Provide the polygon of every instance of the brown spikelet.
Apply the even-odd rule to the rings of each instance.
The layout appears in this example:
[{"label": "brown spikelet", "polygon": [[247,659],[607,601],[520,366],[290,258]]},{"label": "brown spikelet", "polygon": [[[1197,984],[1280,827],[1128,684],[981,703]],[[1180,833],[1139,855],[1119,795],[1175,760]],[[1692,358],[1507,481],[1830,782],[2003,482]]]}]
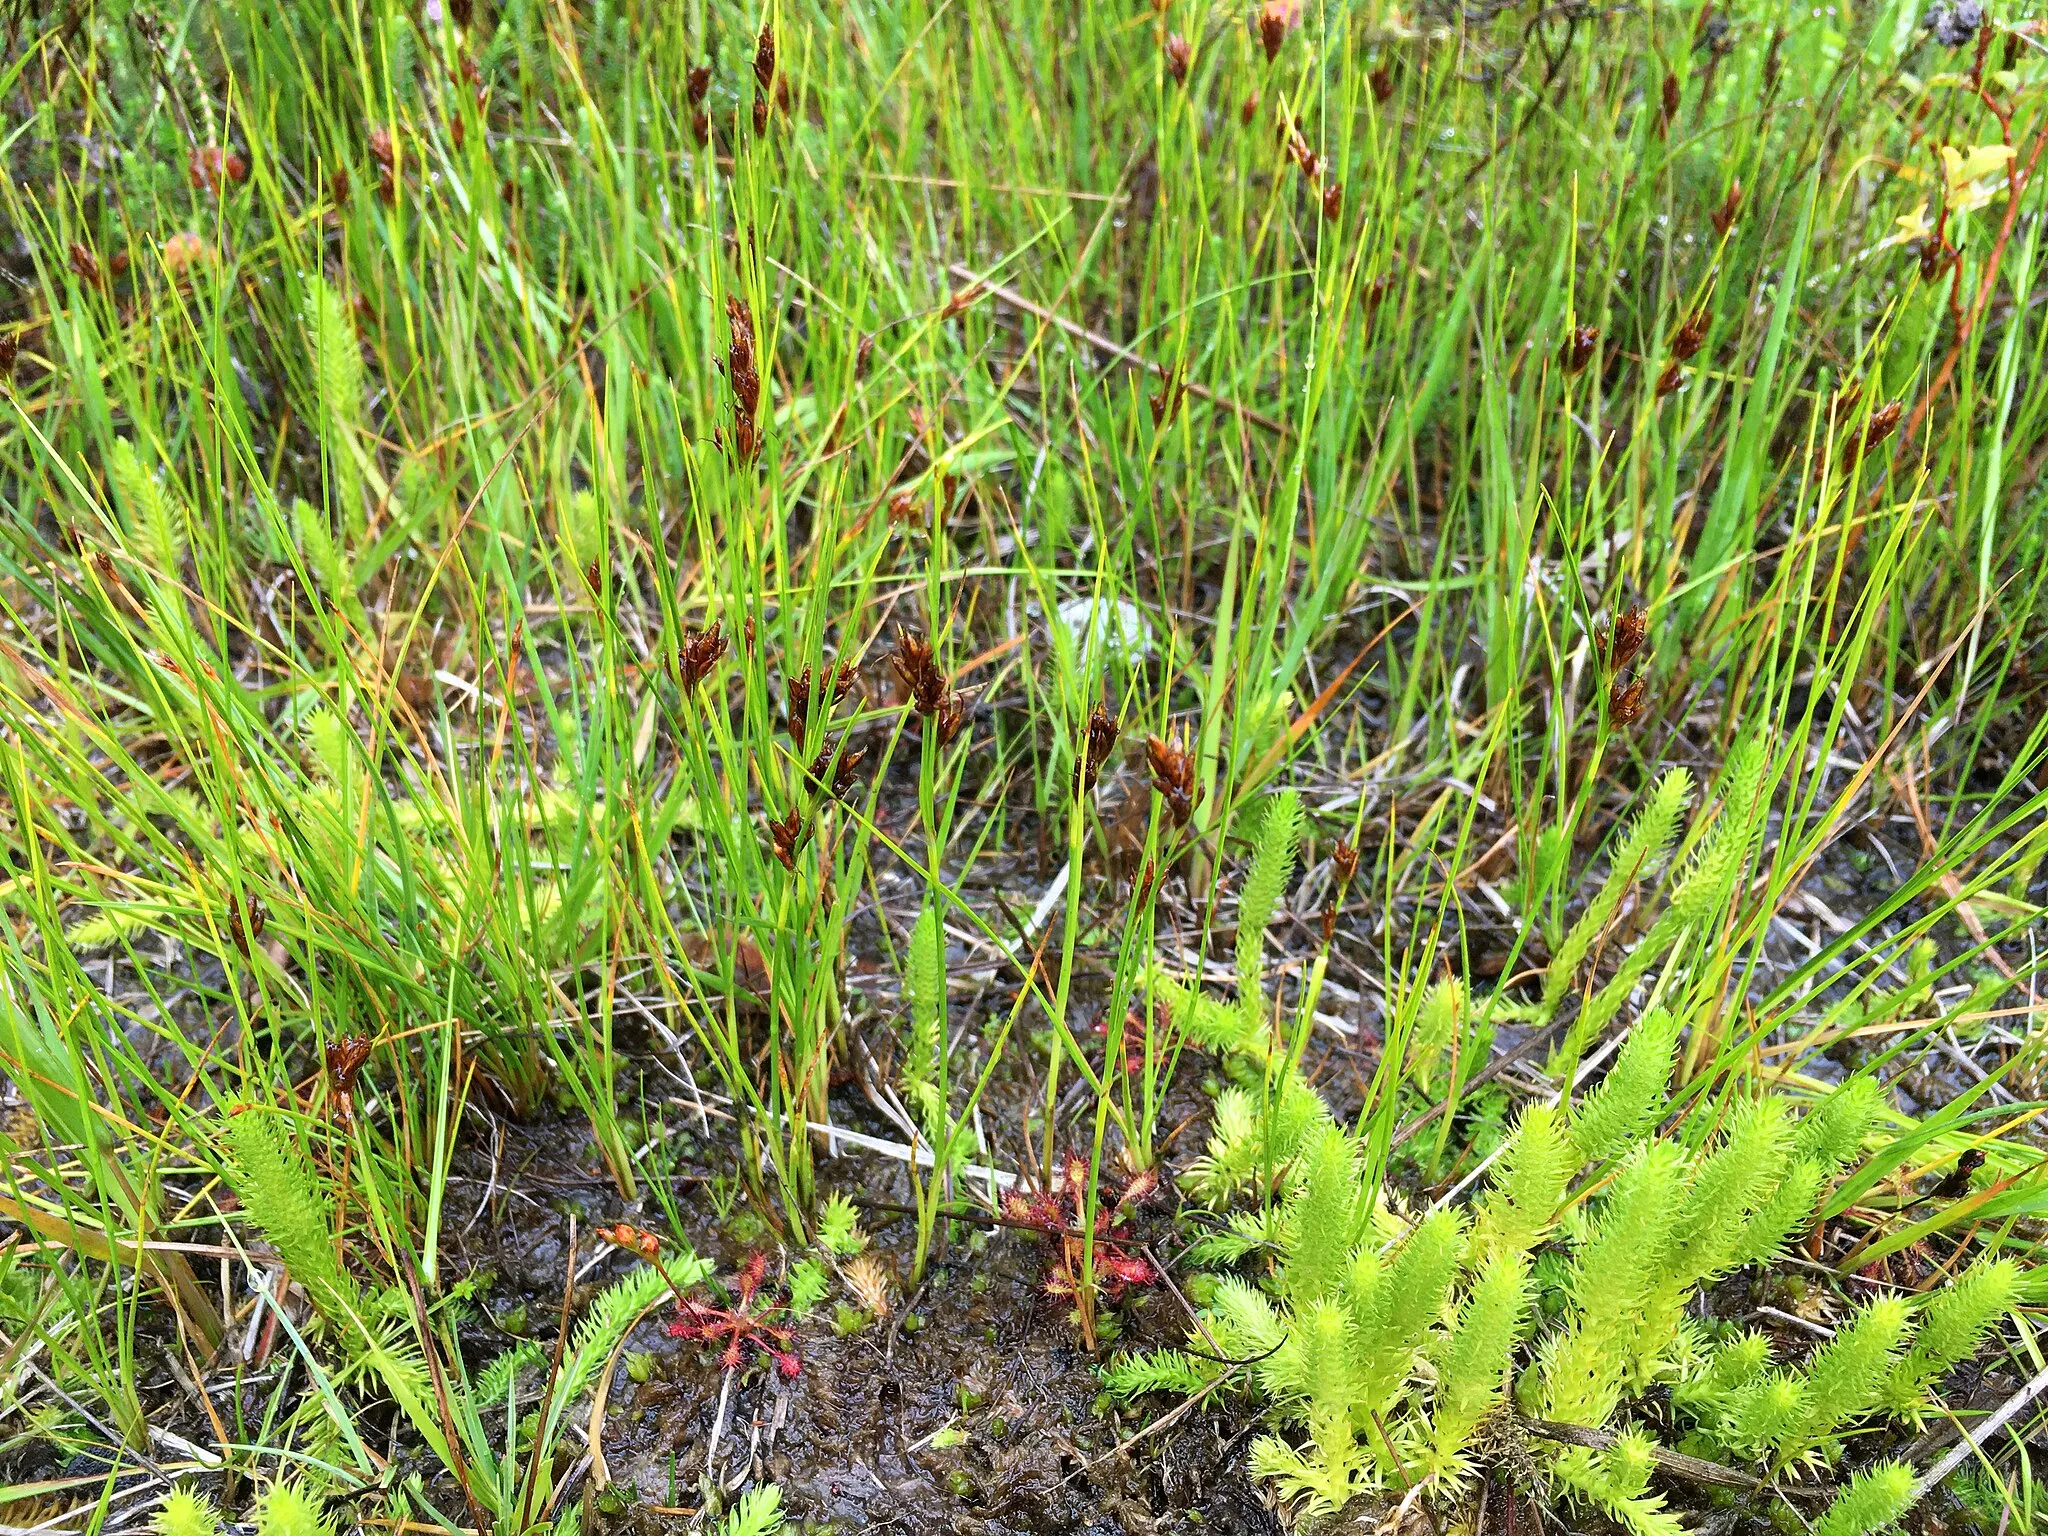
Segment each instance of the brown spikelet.
[{"label": "brown spikelet", "polygon": [[792,805],[786,816],[780,820],[770,819],[767,824],[770,842],[769,851],[776,860],[793,873],[795,856],[809,830],[803,823],[801,807]]},{"label": "brown spikelet", "polygon": [[917,713],[928,718],[938,715],[947,698],[947,678],[937,668],[929,638],[899,626],[897,644],[891,658],[891,666],[910,698],[910,703]]},{"label": "brown spikelet", "polygon": [[734,396],[734,445],[737,456],[742,463],[751,463],[759,453],[760,441],[755,423],[760,397],[760,380],[756,362],[755,337],[751,313],[744,300],[735,295],[728,295],[726,303],[729,320],[728,381]]},{"label": "brown spikelet", "polygon": [[19,336],[17,332],[10,331],[5,333],[0,333],[0,388],[11,384],[19,349]]},{"label": "brown spikelet", "polygon": [[1384,104],[1393,94],[1394,84],[1390,69],[1384,65],[1369,72],[1368,82],[1374,102]]},{"label": "brown spikelet", "polygon": [[1898,401],[1891,401],[1875,410],[1862,430],[1850,439],[1848,461],[1853,464],[1859,461],[1863,456],[1879,446],[1897,429],[1902,413],[1902,404]]},{"label": "brown spikelet", "polygon": [[1673,356],[1680,362],[1690,361],[1700,350],[1705,340],[1710,318],[1707,309],[1703,306],[1693,312],[1672,336],[1670,346]]},{"label": "brown spikelet", "polygon": [[360,1072],[370,1053],[371,1041],[367,1035],[347,1034],[338,1038],[325,1049],[324,1058],[334,1112],[345,1126],[352,1128],[355,1124],[354,1097]]},{"label": "brown spikelet", "polygon": [[1162,379],[1160,390],[1147,397],[1155,430],[1162,429],[1173,421],[1182,407],[1187,391],[1184,375],[1185,364],[1176,364],[1166,372]]},{"label": "brown spikelet", "polygon": [[1334,181],[1324,185],[1321,197],[1321,203],[1324,220],[1332,222],[1336,221],[1340,216],[1343,190],[1342,184]]},{"label": "brown spikelet", "polygon": [[1619,673],[1631,663],[1641,649],[1647,637],[1647,611],[1639,606],[1632,605],[1624,611],[1611,628],[1603,622],[1594,630],[1594,647],[1604,667],[1610,674]]},{"label": "brown spikelet", "polygon": [[854,363],[854,375],[856,379],[864,377],[867,371],[876,342],[875,333],[864,333],[856,344]]},{"label": "brown spikelet", "polygon": [[1275,59],[1285,41],[1287,34],[1298,21],[1301,13],[1300,0],[1263,0],[1256,20],[1261,43],[1269,63]]},{"label": "brown spikelet", "polygon": [[1191,47],[1187,39],[1179,33],[1172,33],[1167,36],[1163,44],[1164,61],[1168,74],[1177,86],[1185,86],[1191,60]]},{"label": "brown spikelet", "polygon": [[829,717],[830,708],[844,701],[858,679],[854,664],[849,660],[835,665],[827,665],[814,694],[812,668],[807,665],[795,679],[789,681],[786,689],[785,710],[791,735],[799,740],[806,734],[814,705],[823,703],[830,696],[824,710]]},{"label": "brown spikelet", "polygon": [[685,693],[691,691],[712,672],[728,648],[720,623],[715,621],[705,629],[691,629],[680,644],[676,674]]},{"label": "brown spikelet", "polygon": [[828,742],[810,763],[806,773],[815,791],[826,794],[829,783],[829,794],[843,799],[857,781],[859,767],[867,755],[867,748],[845,748],[834,763],[835,746]]},{"label": "brown spikelet", "polygon": [[1738,219],[1742,199],[1741,182],[1737,179],[1732,181],[1722,204],[1710,217],[1717,234],[1726,237]]},{"label": "brown spikelet", "polygon": [[1609,700],[1610,721],[1617,727],[1625,727],[1633,723],[1642,713],[1647,693],[1647,678],[1639,675],[1631,679],[1624,675],[1617,675],[1610,687]]},{"label": "brown spikelet", "polygon": [[1249,126],[1257,114],[1259,103],[1259,93],[1255,90],[1251,90],[1246,96],[1241,106],[1239,115],[1241,125]]},{"label": "brown spikelet", "polygon": [[1676,116],[1681,102],[1681,90],[1680,83],[1675,73],[1667,73],[1662,86],[1658,130],[1661,135],[1668,133],[1669,128]]},{"label": "brown spikelet", "polygon": [[1176,825],[1186,827],[1200,798],[1199,786],[1196,781],[1196,761],[1176,732],[1166,740],[1153,735],[1147,739],[1147,758],[1154,788],[1161,796]]},{"label": "brown spikelet", "polygon": [[753,131],[757,137],[764,135],[768,125],[770,110],[769,97],[765,91],[758,91],[752,101],[752,117]]},{"label": "brown spikelet", "polygon": [[971,306],[987,292],[986,283],[975,282],[951,294],[942,309],[940,317],[943,320],[952,318]]},{"label": "brown spikelet", "polygon": [[943,699],[934,717],[938,740],[941,746],[950,746],[960,734],[967,721],[967,707],[965,698],[958,691],[949,691]]},{"label": "brown spikelet", "polygon": [[753,61],[753,71],[757,85],[765,92],[772,86],[776,73],[776,45],[772,23],[764,23],[757,40],[757,45]]},{"label": "brown spikelet", "polygon": [[686,77],[686,96],[688,104],[693,110],[702,106],[707,96],[712,80],[712,68],[708,62],[690,68]]},{"label": "brown spikelet", "polygon": [[96,285],[102,281],[103,271],[97,257],[89,247],[79,242],[71,242],[68,251],[68,264],[72,272],[84,283]]},{"label": "brown spikelet", "polygon": [[1120,732],[1120,721],[1109,714],[1105,705],[1098,704],[1091,713],[1084,727],[1077,751],[1077,781],[1083,793],[1093,792],[1102,767],[1106,765]]},{"label": "brown spikelet", "polygon": [[1667,365],[1659,376],[1654,387],[1654,398],[1660,400],[1677,391],[1682,385],[1684,378],[1684,370],[1678,363],[1674,362]]},{"label": "brown spikelet", "polygon": [[1575,375],[1584,370],[1596,352],[1600,333],[1597,328],[1589,326],[1576,326],[1568,332],[1559,349],[1559,364],[1567,374]]}]

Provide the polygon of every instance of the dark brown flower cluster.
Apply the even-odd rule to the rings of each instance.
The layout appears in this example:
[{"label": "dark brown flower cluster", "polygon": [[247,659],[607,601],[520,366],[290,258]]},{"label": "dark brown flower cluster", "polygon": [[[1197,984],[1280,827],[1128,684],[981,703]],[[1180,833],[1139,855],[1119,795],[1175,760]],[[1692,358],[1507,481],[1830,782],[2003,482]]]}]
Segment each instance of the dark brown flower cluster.
[{"label": "dark brown flower cluster", "polygon": [[957,691],[951,689],[945,674],[937,668],[929,638],[899,627],[897,645],[891,657],[892,669],[909,695],[911,707],[922,717],[932,722],[941,745],[951,745],[967,719],[965,700]]},{"label": "dark brown flower cluster", "polygon": [[676,665],[677,678],[684,692],[690,692],[709,675],[729,648],[719,622],[715,621],[706,628],[688,630],[680,645]]},{"label": "dark brown flower cluster", "polygon": [[757,367],[755,335],[751,312],[745,301],[736,295],[728,295],[727,305],[730,333],[727,374],[733,397],[734,419],[731,445],[735,456],[741,465],[752,465],[761,451],[761,437],[757,422],[761,385]]},{"label": "dark brown flower cluster", "polygon": [[1161,796],[1176,825],[1186,827],[1201,797],[1196,778],[1197,763],[1177,732],[1168,738],[1148,737],[1147,756],[1154,788]]},{"label": "dark brown flower cluster", "polygon": [[705,104],[712,81],[712,69],[708,63],[690,67],[686,77],[686,94],[694,134],[700,146],[708,144],[710,139],[710,119]]},{"label": "dark brown flower cluster", "polygon": [[832,709],[845,700],[857,681],[857,667],[847,659],[835,665],[827,664],[814,692],[812,667],[806,665],[798,676],[788,681],[785,691],[785,710],[790,735],[800,742],[806,736],[815,705],[821,705],[828,720]]},{"label": "dark brown flower cluster", "polygon": [[1891,401],[1876,409],[1860,432],[1853,432],[1846,441],[1844,448],[1847,464],[1854,465],[1865,455],[1880,445],[1897,429],[1902,413],[1902,404],[1898,401]]},{"label": "dark brown flower cluster", "polygon": [[1608,712],[1611,725],[1626,728],[1641,716],[1647,697],[1647,676],[1644,672],[1631,675],[1627,669],[1642,650],[1647,640],[1647,611],[1633,604],[1610,626],[1604,623],[1595,628],[1593,636],[1594,649],[1609,680]]},{"label": "dark brown flower cluster", "polygon": [[786,815],[779,820],[771,818],[767,823],[771,855],[787,870],[794,873],[796,853],[807,839],[810,829],[800,805],[792,804]]},{"label": "dark brown flower cluster", "polygon": [[1163,429],[1175,419],[1183,405],[1187,392],[1184,364],[1176,364],[1163,375],[1160,390],[1148,398],[1155,430]]},{"label": "dark brown flower cluster", "polygon": [[1191,60],[1191,47],[1187,39],[1179,33],[1171,33],[1164,39],[1163,52],[1167,72],[1177,86],[1185,86]]},{"label": "dark brown flower cluster", "polygon": [[355,1122],[355,1095],[358,1077],[370,1053],[372,1043],[367,1035],[349,1034],[340,1037],[325,1049],[325,1064],[334,1112],[345,1127],[353,1129]]},{"label": "dark brown flower cluster", "polygon": [[1560,346],[1558,359],[1560,367],[1569,375],[1575,375],[1583,371],[1597,351],[1600,333],[1596,327],[1580,325],[1570,329]]},{"label": "dark brown flower cluster", "polygon": [[1341,903],[1356,873],[1359,861],[1359,851],[1346,840],[1340,838],[1332,850],[1331,857],[1336,879],[1330,891],[1321,920],[1323,942],[1327,944],[1332,940]]},{"label": "dark brown flower cluster", "polygon": [[[843,799],[857,781],[858,771],[867,754],[867,748],[838,747],[828,741],[808,766],[806,774],[815,792],[822,794],[829,793],[835,798]],[[835,763],[835,750],[838,755]]]},{"label": "dark brown flower cluster", "polygon": [[1106,764],[1120,734],[1120,720],[1110,715],[1105,705],[1097,704],[1086,722],[1077,745],[1076,777],[1080,792],[1086,795],[1094,790],[1101,770]]},{"label": "dark brown flower cluster", "polygon": [[771,104],[787,112],[790,106],[790,90],[786,76],[778,73],[776,43],[771,23],[764,23],[758,38],[753,64],[756,89],[752,110],[753,127],[757,136],[765,134],[770,118]]}]

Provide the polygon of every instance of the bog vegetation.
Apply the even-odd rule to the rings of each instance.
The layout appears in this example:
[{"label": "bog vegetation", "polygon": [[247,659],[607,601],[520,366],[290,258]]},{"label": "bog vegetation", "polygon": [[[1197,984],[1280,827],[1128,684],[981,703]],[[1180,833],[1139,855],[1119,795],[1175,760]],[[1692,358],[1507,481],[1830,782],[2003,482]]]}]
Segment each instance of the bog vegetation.
[{"label": "bog vegetation", "polygon": [[[2030,1529],[2043,1368],[2041,935],[2048,431],[2041,268],[2048,22],[1979,0],[1255,3],[327,0],[288,6],[78,0],[9,14],[0,344],[0,1525],[41,1536],[819,1529],[1617,1532]],[[833,1417],[855,1390],[881,1405],[881,1451]]]}]

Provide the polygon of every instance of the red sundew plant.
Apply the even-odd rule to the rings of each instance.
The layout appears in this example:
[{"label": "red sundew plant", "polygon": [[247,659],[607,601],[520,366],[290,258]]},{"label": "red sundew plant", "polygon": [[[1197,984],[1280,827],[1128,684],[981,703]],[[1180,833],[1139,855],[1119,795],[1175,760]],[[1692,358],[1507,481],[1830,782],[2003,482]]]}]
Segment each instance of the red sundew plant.
[{"label": "red sundew plant", "polygon": [[[1078,1297],[1084,1262],[1088,1163],[1078,1152],[1068,1151],[1054,1188],[1033,1193],[1012,1190],[1003,1201],[1003,1216],[1010,1224],[1038,1229],[1052,1244],[1044,1287],[1047,1296],[1070,1299]],[[1095,1215],[1093,1255],[1097,1290],[1113,1303],[1129,1287],[1155,1284],[1160,1277],[1150,1261],[1129,1251],[1128,1238],[1119,1232],[1133,1211],[1158,1190],[1158,1174],[1149,1170],[1135,1174],[1111,1200],[1112,1180],[1105,1175]]]},{"label": "red sundew plant", "polygon": [[801,1362],[794,1348],[794,1329],[773,1320],[788,1313],[781,1303],[765,1298],[763,1290],[768,1259],[759,1252],[751,1254],[733,1279],[733,1306],[725,1307],[677,1295],[677,1317],[664,1328],[668,1336],[718,1347],[720,1368],[729,1371],[740,1368],[748,1352],[771,1359],[781,1378],[794,1381],[800,1374]]}]

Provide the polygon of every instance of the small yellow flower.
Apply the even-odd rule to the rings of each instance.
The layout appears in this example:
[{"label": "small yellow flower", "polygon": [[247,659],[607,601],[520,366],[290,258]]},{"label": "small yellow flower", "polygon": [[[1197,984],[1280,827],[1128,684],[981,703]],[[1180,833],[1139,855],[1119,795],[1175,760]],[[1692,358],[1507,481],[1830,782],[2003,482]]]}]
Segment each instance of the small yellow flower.
[{"label": "small yellow flower", "polygon": [[1948,204],[1952,212],[1964,212],[1990,204],[2008,190],[2002,172],[2016,152],[2008,144],[1975,146],[1965,154],[1952,146],[1943,146],[1940,151],[1943,163]]},{"label": "small yellow flower", "polygon": [[1886,244],[1902,244],[1917,240],[1930,239],[1933,234],[1933,227],[1928,217],[1929,202],[1923,198],[1911,212],[1895,219],[1895,231]]}]

